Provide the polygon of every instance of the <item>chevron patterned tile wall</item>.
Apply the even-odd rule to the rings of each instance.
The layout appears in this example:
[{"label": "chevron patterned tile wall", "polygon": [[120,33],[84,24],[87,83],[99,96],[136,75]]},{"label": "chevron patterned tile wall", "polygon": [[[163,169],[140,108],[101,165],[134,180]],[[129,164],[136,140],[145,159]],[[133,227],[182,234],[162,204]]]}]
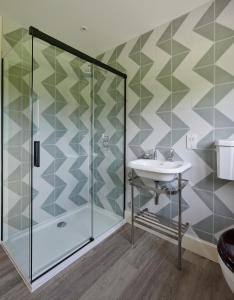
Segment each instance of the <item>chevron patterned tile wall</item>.
[{"label": "chevron patterned tile wall", "polygon": [[[234,225],[234,205],[233,198],[234,186],[232,182],[218,179],[216,175],[216,155],[214,144],[215,139],[234,137],[234,116],[233,112],[234,82],[234,66],[230,63],[234,56],[234,0],[216,0],[116,47],[100,55],[99,59],[128,74],[127,109],[127,161],[139,157],[146,151],[157,146],[160,157],[165,157],[170,147],[174,148],[177,158],[193,162],[193,168],[185,175],[190,181],[183,194],[183,220],[191,223],[190,234],[215,243],[221,232]],[[35,73],[39,80],[34,102],[35,106],[44,97],[35,124],[35,136],[40,135],[37,124],[39,122],[41,130],[47,133],[42,140],[42,156],[47,162],[37,175],[38,183],[34,191],[34,199],[37,199],[37,217],[35,223],[58,215],[82,204],[88,199],[89,187],[87,176],[89,168],[94,168],[94,184],[91,191],[95,196],[95,204],[118,214],[122,214],[122,186],[123,170],[121,166],[123,155],[122,151],[123,141],[123,83],[116,77],[98,69],[94,70],[94,133],[93,145],[95,153],[91,166],[86,151],[88,143],[89,113],[87,98],[89,87],[87,80],[77,80],[86,64],[78,63],[57,50],[42,45],[34,64]],[[16,85],[9,82],[12,101],[6,111],[12,125],[7,141],[12,140],[8,154],[11,162],[8,166],[11,183],[4,189],[12,200],[8,208],[9,213],[6,217],[13,232],[28,227],[28,200],[26,196],[29,166],[19,167],[27,156],[29,148],[26,128],[28,123],[28,103],[23,101],[23,110],[17,114],[17,97],[22,97],[22,86],[26,95],[29,82],[27,69],[18,64],[17,71],[24,76]],[[12,51],[14,64],[25,61],[28,56],[28,41],[23,42],[24,29],[12,29],[4,36],[4,52]],[[159,206],[154,206],[151,194],[137,192],[136,197],[136,207],[148,207],[163,215],[177,219],[177,203],[175,197],[161,196]],[[186,134],[191,132],[198,135],[198,145],[196,150],[186,150]],[[110,138],[107,150],[102,144],[103,133]],[[20,181],[13,180],[17,174],[21,174]],[[129,190],[127,190],[127,207],[129,207]],[[68,140],[67,149],[60,148]],[[61,118],[61,112],[66,114],[66,119]],[[80,122],[74,117],[80,114]],[[21,144],[20,153],[16,148]],[[47,67],[44,71],[41,62]],[[68,175],[65,181],[64,171]],[[40,189],[40,181],[44,188]],[[69,94],[69,106],[67,102]]]},{"label": "chevron patterned tile wall", "polygon": [[[123,216],[123,204],[124,186],[123,182],[124,170],[124,80],[118,76],[94,66],[94,134],[93,142],[94,152],[93,169],[94,179],[93,188],[94,202],[97,206],[113,212],[119,216]],[[106,148],[103,141],[104,135],[109,141]],[[116,55],[115,51],[110,59],[109,64],[115,59]]]},{"label": "chevron patterned tile wall", "polygon": [[[220,233],[229,227],[234,225],[234,182],[218,179],[216,175],[216,155],[214,144],[215,139],[234,137],[234,67],[232,63],[234,56],[234,0],[219,0],[209,3],[168,23],[158,27],[115,48],[107,51],[99,56],[104,62],[112,65],[128,74],[127,109],[127,161],[141,156],[144,152],[157,146],[160,157],[165,157],[170,147],[174,147],[176,158],[190,161],[193,165],[192,170],[187,172],[185,177],[189,179],[190,183],[183,192],[183,220],[190,222],[191,226],[188,234],[197,236],[202,239],[215,243]],[[149,207],[159,213],[177,219],[177,203],[175,197],[161,196],[159,206],[154,206],[151,193],[138,193],[136,197],[136,206],[141,207]],[[196,133],[198,137],[198,145],[196,150],[186,150],[186,133]],[[127,194],[128,208],[130,200],[128,188]]]}]

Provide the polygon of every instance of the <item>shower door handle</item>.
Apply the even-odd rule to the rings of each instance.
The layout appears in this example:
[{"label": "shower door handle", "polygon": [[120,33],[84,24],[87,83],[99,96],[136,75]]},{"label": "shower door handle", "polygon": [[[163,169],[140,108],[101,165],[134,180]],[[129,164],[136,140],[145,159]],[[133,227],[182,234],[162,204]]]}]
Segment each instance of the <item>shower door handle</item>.
[{"label": "shower door handle", "polygon": [[40,141],[34,141],[34,166],[36,167],[40,167]]}]

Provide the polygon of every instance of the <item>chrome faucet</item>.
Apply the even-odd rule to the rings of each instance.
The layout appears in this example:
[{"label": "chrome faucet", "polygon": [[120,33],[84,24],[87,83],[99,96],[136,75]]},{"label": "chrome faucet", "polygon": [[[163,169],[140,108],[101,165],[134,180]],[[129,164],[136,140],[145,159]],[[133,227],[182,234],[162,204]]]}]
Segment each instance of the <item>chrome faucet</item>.
[{"label": "chrome faucet", "polygon": [[142,156],[143,159],[150,159],[157,160],[157,150],[155,145],[155,148],[152,149],[144,153]]},{"label": "chrome faucet", "polygon": [[169,151],[167,159],[169,161],[173,161],[174,157],[174,151],[172,147]]},{"label": "chrome faucet", "polygon": [[156,145],[153,152],[153,159],[156,160],[157,160],[157,152]]},{"label": "chrome faucet", "polygon": [[142,156],[143,159],[151,159],[152,155],[149,153],[144,153]]}]

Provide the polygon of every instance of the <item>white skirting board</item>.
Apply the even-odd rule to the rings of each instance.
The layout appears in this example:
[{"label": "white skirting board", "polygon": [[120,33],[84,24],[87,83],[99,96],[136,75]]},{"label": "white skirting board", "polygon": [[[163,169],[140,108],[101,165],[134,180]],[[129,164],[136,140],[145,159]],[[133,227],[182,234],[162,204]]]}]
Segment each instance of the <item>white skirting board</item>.
[{"label": "white skirting board", "polygon": [[[218,263],[218,254],[216,245],[192,236],[187,234],[185,234],[182,241],[182,246],[183,248],[191,251],[192,252],[197,254],[210,260]],[[173,244],[177,244],[177,242],[176,241],[158,233],[152,230],[148,229],[147,231],[161,238],[173,243]],[[125,211],[125,217],[127,222],[130,223],[131,217],[131,212],[129,211]],[[137,224],[134,226],[141,228],[141,225]]]},{"label": "white skirting board", "polygon": [[218,263],[218,254],[216,245],[213,244],[203,240],[185,234],[182,241],[182,247],[190,251],[206,258],[217,263]]}]

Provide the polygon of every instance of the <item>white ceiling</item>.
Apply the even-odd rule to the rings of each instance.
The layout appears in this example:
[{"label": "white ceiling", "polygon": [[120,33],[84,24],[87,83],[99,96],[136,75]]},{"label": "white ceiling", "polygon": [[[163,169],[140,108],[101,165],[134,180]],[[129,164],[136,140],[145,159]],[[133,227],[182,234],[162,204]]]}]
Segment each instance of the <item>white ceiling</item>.
[{"label": "white ceiling", "polygon": [[[74,47],[91,55],[95,55],[100,53],[149,30],[197,7],[207,2],[207,0],[0,0],[0,15],[11,17],[26,26],[32,25],[45,32],[69,44]],[[84,34],[79,30],[82,25],[86,25],[88,29]]]}]

